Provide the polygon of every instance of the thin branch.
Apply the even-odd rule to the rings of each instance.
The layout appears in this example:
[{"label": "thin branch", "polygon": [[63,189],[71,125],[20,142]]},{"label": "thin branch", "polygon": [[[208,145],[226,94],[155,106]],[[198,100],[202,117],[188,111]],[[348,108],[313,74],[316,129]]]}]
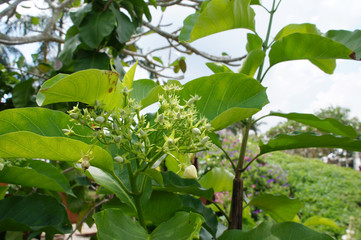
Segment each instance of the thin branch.
[{"label": "thin branch", "polygon": [[8,16],[9,17],[13,15],[16,10],[16,9],[18,5],[19,4],[24,1],[29,1],[27,0],[16,0],[15,2],[11,4],[6,8],[0,12],[0,19],[5,16]]},{"label": "thin branch", "polygon": [[[214,56],[199,50],[193,47],[189,44],[188,43],[180,42],[177,35],[171,34],[164,31],[146,22],[143,22],[143,25],[147,27],[162,36],[168,39],[171,39],[177,42],[184,47],[190,51],[207,59],[213,61],[218,62],[222,62],[228,64],[239,61],[243,60],[247,55],[235,58],[225,57],[220,57]],[[239,63],[238,65],[235,66],[239,66]]]},{"label": "thin branch", "polygon": [[184,79],[184,78],[183,74],[182,76],[170,76],[164,75],[160,73],[154,69],[150,68],[146,66],[140,62],[138,62],[139,66],[146,70],[155,74],[161,77],[167,78],[169,79],[173,79],[180,80]]},{"label": "thin branch", "polygon": [[104,199],[98,203],[91,208],[84,216],[81,221],[77,224],[75,229],[70,234],[67,238],[66,240],[70,240],[72,237],[72,236],[79,228],[85,221],[88,217],[90,213],[96,209],[96,208],[105,203],[111,200],[109,199]]}]

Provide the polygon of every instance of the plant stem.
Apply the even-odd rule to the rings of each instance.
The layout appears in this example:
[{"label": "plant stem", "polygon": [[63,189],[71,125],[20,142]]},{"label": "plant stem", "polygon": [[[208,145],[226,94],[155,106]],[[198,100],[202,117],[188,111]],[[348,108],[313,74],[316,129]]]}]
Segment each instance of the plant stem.
[{"label": "plant stem", "polygon": [[136,208],[137,208],[137,211],[138,219],[141,225],[144,229],[146,229],[146,225],[145,223],[141,201],[142,192],[138,190],[137,184],[136,181],[136,176],[134,176],[131,164],[127,162],[127,166],[129,178],[132,190]]},{"label": "plant stem", "polygon": [[[273,17],[276,10],[276,0],[273,0],[272,10],[270,12],[269,10],[270,16],[267,33],[266,38],[263,44],[263,51],[266,53],[269,47],[268,44],[270,36],[273,21]],[[263,79],[262,74],[265,61],[264,59],[262,63],[260,66],[258,71],[257,80],[260,82],[262,82]],[[278,8],[278,5],[277,6]]]}]

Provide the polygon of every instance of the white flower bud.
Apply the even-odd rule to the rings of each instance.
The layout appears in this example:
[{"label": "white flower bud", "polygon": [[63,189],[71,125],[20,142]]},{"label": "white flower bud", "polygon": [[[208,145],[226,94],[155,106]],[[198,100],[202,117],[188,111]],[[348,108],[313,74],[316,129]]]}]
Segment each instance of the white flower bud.
[{"label": "white flower bud", "polygon": [[167,145],[173,145],[174,141],[173,139],[168,139],[167,143],[169,144]]},{"label": "white flower bud", "polygon": [[105,120],[106,119],[102,116],[98,116],[95,120],[95,122],[99,123],[99,124],[104,122]]},{"label": "white flower bud", "polygon": [[114,160],[119,163],[124,163],[124,159],[120,156],[116,156],[115,158],[114,156]]},{"label": "white flower bud", "polygon": [[201,135],[201,132],[199,128],[193,128],[192,131],[193,134],[196,135]]},{"label": "white flower bud", "polygon": [[164,119],[164,115],[162,114],[160,114],[157,119],[157,121],[161,123],[161,121],[162,123]]},{"label": "white flower bud", "polygon": [[119,143],[122,139],[122,137],[120,136],[118,136],[113,140],[117,143]]},{"label": "white flower bud", "polygon": [[211,128],[211,124],[209,123],[207,124],[206,124],[205,128],[208,130],[212,129]]},{"label": "white flower bud", "polygon": [[186,178],[196,179],[198,178],[197,173],[197,171],[194,165],[192,165],[188,166],[187,168],[185,168],[183,176]]},{"label": "white flower bud", "polygon": [[176,116],[177,119],[181,119],[182,116],[180,112],[178,112]]},{"label": "white flower bud", "polygon": [[207,136],[205,136],[201,141],[200,143],[203,145],[207,143],[210,138]]}]

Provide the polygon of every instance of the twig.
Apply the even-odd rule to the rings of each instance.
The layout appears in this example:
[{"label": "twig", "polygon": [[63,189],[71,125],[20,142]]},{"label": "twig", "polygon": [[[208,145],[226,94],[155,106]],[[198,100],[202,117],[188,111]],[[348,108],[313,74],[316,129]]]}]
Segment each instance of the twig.
[{"label": "twig", "polygon": [[67,238],[66,240],[70,240],[72,237],[72,236],[77,230],[84,222],[88,217],[90,213],[96,209],[96,208],[105,203],[111,200],[109,199],[105,199],[101,201],[95,205],[86,213],[82,219],[76,226],[76,227],[70,234]]}]

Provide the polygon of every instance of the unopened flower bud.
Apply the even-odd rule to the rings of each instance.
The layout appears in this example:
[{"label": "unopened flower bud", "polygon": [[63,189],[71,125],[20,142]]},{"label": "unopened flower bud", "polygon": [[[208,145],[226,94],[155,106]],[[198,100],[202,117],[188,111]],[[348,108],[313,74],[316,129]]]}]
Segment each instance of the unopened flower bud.
[{"label": "unopened flower bud", "polygon": [[79,117],[80,116],[76,113],[72,113],[71,112],[70,117],[74,119],[78,119]]},{"label": "unopened flower bud", "polygon": [[85,160],[84,159],[81,163],[82,168],[83,170],[87,170],[90,166],[90,165],[89,161]]},{"label": "unopened flower bud", "polygon": [[129,89],[126,87],[124,87],[123,92],[126,96],[129,92]]},{"label": "unopened flower bud", "polygon": [[70,136],[74,135],[75,133],[73,130],[69,129],[62,129],[62,131],[65,135]]},{"label": "unopened flower bud", "polygon": [[119,143],[122,139],[122,137],[120,136],[118,136],[113,140],[117,143]]},{"label": "unopened flower bud", "polygon": [[211,128],[211,124],[207,123],[209,124],[206,124],[205,128],[208,130],[212,129]]},{"label": "unopened flower bud", "polygon": [[207,136],[205,136],[201,141],[200,143],[203,145],[207,143],[208,142],[210,138]]},{"label": "unopened flower bud", "polygon": [[192,98],[188,100],[187,105],[192,105],[194,103],[194,99]]},{"label": "unopened flower bud", "polygon": [[157,119],[157,121],[161,123],[164,119],[164,115],[162,114],[160,114]]},{"label": "unopened flower bud", "polygon": [[169,144],[167,145],[173,145],[174,141],[173,139],[168,139],[167,143]]},{"label": "unopened flower bud", "polygon": [[95,120],[95,122],[99,123],[100,124],[104,122],[105,120],[106,119],[102,116],[98,116]]},{"label": "unopened flower bud", "polygon": [[197,177],[197,171],[194,165],[191,165],[186,168],[185,169],[183,175],[186,178],[197,179],[198,175]]},{"label": "unopened flower bud", "polygon": [[182,117],[180,112],[178,112],[176,116],[177,119],[181,119],[181,117]]},{"label": "unopened flower bud", "polygon": [[201,135],[201,132],[199,128],[193,128],[192,131],[193,134],[196,135]]},{"label": "unopened flower bud", "polygon": [[119,156],[115,156],[117,157],[114,157],[114,160],[119,163],[124,163],[124,161],[123,157]]},{"label": "unopened flower bud", "polygon": [[117,124],[118,123],[113,122],[112,127],[114,130],[118,130],[119,128]]}]

